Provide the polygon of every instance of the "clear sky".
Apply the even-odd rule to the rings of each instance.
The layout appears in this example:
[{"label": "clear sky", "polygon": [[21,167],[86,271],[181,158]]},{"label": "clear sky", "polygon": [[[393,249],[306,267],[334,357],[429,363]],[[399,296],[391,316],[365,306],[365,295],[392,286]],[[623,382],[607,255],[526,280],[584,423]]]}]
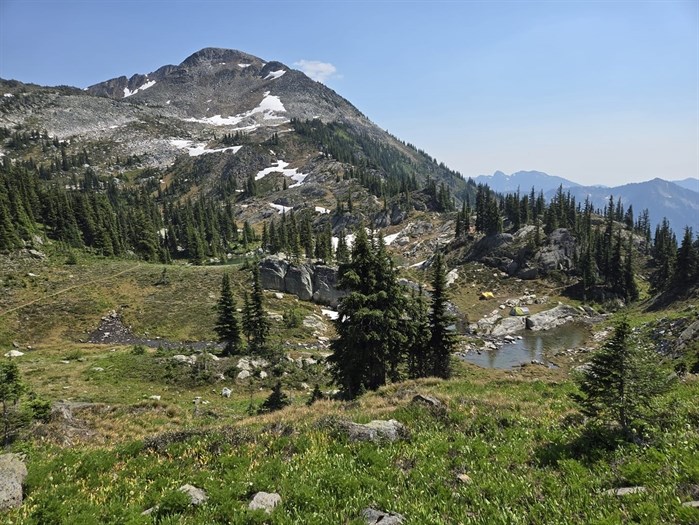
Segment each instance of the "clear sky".
[{"label": "clear sky", "polygon": [[0,0],[0,77],[47,85],[65,84],[83,87],[118,76],[150,72],[165,64],[177,64],[202,47],[229,47],[309,72],[349,100],[379,126],[422,149],[466,176],[535,169],[584,183],[613,185],[659,177],[673,179],[699,176],[699,1],[447,1],[246,2],[230,1],[82,1]]}]

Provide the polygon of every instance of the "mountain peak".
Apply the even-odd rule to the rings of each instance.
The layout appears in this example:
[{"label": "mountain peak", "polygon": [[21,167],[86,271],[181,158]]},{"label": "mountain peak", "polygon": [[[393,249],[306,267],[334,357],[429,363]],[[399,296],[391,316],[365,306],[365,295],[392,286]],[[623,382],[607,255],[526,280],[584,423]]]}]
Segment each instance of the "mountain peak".
[{"label": "mountain peak", "polygon": [[179,65],[185,67],[192,67],[207,64],[234,62],[242,62],[247,63],[254,62],[262,65],[264,61],[257,57],[237,50],[221,48],[208,47],[199,50],[188,57]]}]

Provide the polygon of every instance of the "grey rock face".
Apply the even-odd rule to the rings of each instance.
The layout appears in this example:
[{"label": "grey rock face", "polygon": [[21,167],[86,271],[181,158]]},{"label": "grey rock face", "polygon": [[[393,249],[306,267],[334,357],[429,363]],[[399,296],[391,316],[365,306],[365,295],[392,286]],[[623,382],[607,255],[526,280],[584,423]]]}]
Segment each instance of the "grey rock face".
[{"label": "grey rock face", "polygon": [[675,352],[683,350],[686,345],[695,340],[699,337],[699,319],[686,328],[680,335],[677,340],[675,346]]},{"label": "grey rock face", "polygon": [[337,282],[338,276],[337,269],[322,265],[317,265],[314,270],[313,281],[313,300],[318,303],[325,304],[336,307],[340,299],[346,294],[337,288]]},{"label": "grey rock face", "polygon": [[380,511],[372,508],[366,508],[362,511],[362,515],[367,525],[401,525],[405,519],[402,515],[396,513]]},{"label": "grey rock face", "polygon": [[299,299],[307,301],[313,297],[313,282],[311,269],[307,264],[302,264],[298,266],[292,265],[289,266],[284,279],[285,292],[296,295]]},{"label": "grey rock face", "polygon": [[19,507],[22,503],[23,497],[23,489],[22,487],[27,475],[27,468],[18,454],[4,454],[0,456],[0,511],[7,509]]},{"label": "grey rock face", "polygon": [[547,272],[558,270],[567,270],[573,268],[573,259],[578,246],[576,240],[567,229],[559,228],[551,233],[548,238],[548,244],[539,251],[535,259],[537,264],[542,271]]},{"label": "grey rock face", "polygon": [[386,441],[393,442],[407,438],[409,434],[407,428],[402,424],[395,420],[375,420],[366,424],[362,424],[346,421],[340,422],[340,426],[347,434],[350,441],[368,441],[375,442]]},{"label": "grey rock face", "polygon": [[337,269],[324,265],[292,264],[276,256],[271,256],[262,260],[260,264],[260,279],[262,288],[293,294],[303,300],[312,300],[318,303],[336,307],[339,301],[346,293],[337,288],[337,282],[338,278]]},{"label": "grey rock face", "polygon": [[278,493],[257,492],[254,496],[248,507],[251,510],[263,510],[269,515],[277,505],[281,504],[281,497]]},{"label": "grey rock face", "polygon": [[289,267],[288,261],[273,256],[266,258],[260,262],[259,271],[260,269],[260,281],[261,285],[264,289],[277,290],[282,292],[286,292],[285,281],[285,277]]}]

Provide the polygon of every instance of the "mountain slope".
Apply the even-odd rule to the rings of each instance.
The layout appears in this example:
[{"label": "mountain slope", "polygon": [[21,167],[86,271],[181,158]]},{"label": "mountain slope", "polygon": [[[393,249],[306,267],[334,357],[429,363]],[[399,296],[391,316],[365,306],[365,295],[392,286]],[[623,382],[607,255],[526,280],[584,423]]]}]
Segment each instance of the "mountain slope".
[{"label": "mountain slope", "polygon": [[679,186],[693,191],[699,193],[699,179],[696,178],[690,177],[680,180],[669,181]]},{"label": "mountain slope", "polygon": [[[568,188],[571,193],[579,203],[589,197],[594,206],[601,209],[608,204],[610,194],[614,196],[615,201],[620,198],[625,208],[631,204],[637,216],[641,210],[648,208],[651,222],[654,226],[659,224],[665,216],[675,231],[680,233],[685,226],[691,226],[695,232],[699,230],[699,193],[681,187],[675,183],[656,178],[652,180],[640,183],[632,183],[616,187],[606,188],[582,186]],[[551,197],[554,192],[552,191],[546,196]]]}]

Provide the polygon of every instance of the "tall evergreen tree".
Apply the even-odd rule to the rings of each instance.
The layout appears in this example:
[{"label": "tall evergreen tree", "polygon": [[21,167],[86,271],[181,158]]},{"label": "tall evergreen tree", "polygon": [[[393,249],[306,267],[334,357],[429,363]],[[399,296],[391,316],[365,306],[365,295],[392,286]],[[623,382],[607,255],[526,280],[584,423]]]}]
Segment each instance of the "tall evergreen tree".
[{"label": "tall evergreen tree", "polygon": [[660,365],[658,355],[651,349],[633,340],[631,330],[627,321],[623,319],[618,324],[610,341],[593,355],[588,367],[584,370],[578,380],[580,393],[574,396],[584,414],[603,424],[615,423],[626,436],[631,436],[633,428],[648,415],[653,399],[668,390],[671,385],[671,377],[666,369]]},{"label": "tall evergreen tree", "polygon": [[252,273],[253,280],[250,301],[249,326],[251,331],[249,345],[251,353],[262,354],[267,353],[267,347],[270,325],[264,306],[264,299],[263,292],[260,280],[259,268],[255,266]]},{"label": "tall evergreen tree", "polygon": [[450,364],[451,354],[456,343],[455,333],[451,327],[454,321],[447,311],[447,295],[446,274],[442,254],[438,253],[435,257],[432,282],[432,295],[431,310],[429,320],[431,336],[429,348],[430,352],[429,365],[429,373],[434,376],[444,378],[449,378],[451,374],[451,368]]},{"label": "tall evergreen tree", "polygon": [[351,262],[340,267],[339,287],[348,291],[338,307],[338,317],[334,322],[338,337],[331,344],[333,353],[329,358],[334,376],[346,397],[354,398],[364,390],[374,390],[385,384],[388,378],[397,379],[398,369],[408,332],[407,301],[404,292],[398,284],[395,272],[381,239],[373,246],[360,226],[353,246]]},{"label": "tall evergreen tree", "polygon": [[242,350],[242,346],[240,328],[236,311],[235,300],[232,293],[229,274],[225,273],[222,278],[221,293],[217,306],[218,314],[215,330],[219,337],[219,342],[225,343],[224,351],[224,355],[230,356],[238,353]]}]

